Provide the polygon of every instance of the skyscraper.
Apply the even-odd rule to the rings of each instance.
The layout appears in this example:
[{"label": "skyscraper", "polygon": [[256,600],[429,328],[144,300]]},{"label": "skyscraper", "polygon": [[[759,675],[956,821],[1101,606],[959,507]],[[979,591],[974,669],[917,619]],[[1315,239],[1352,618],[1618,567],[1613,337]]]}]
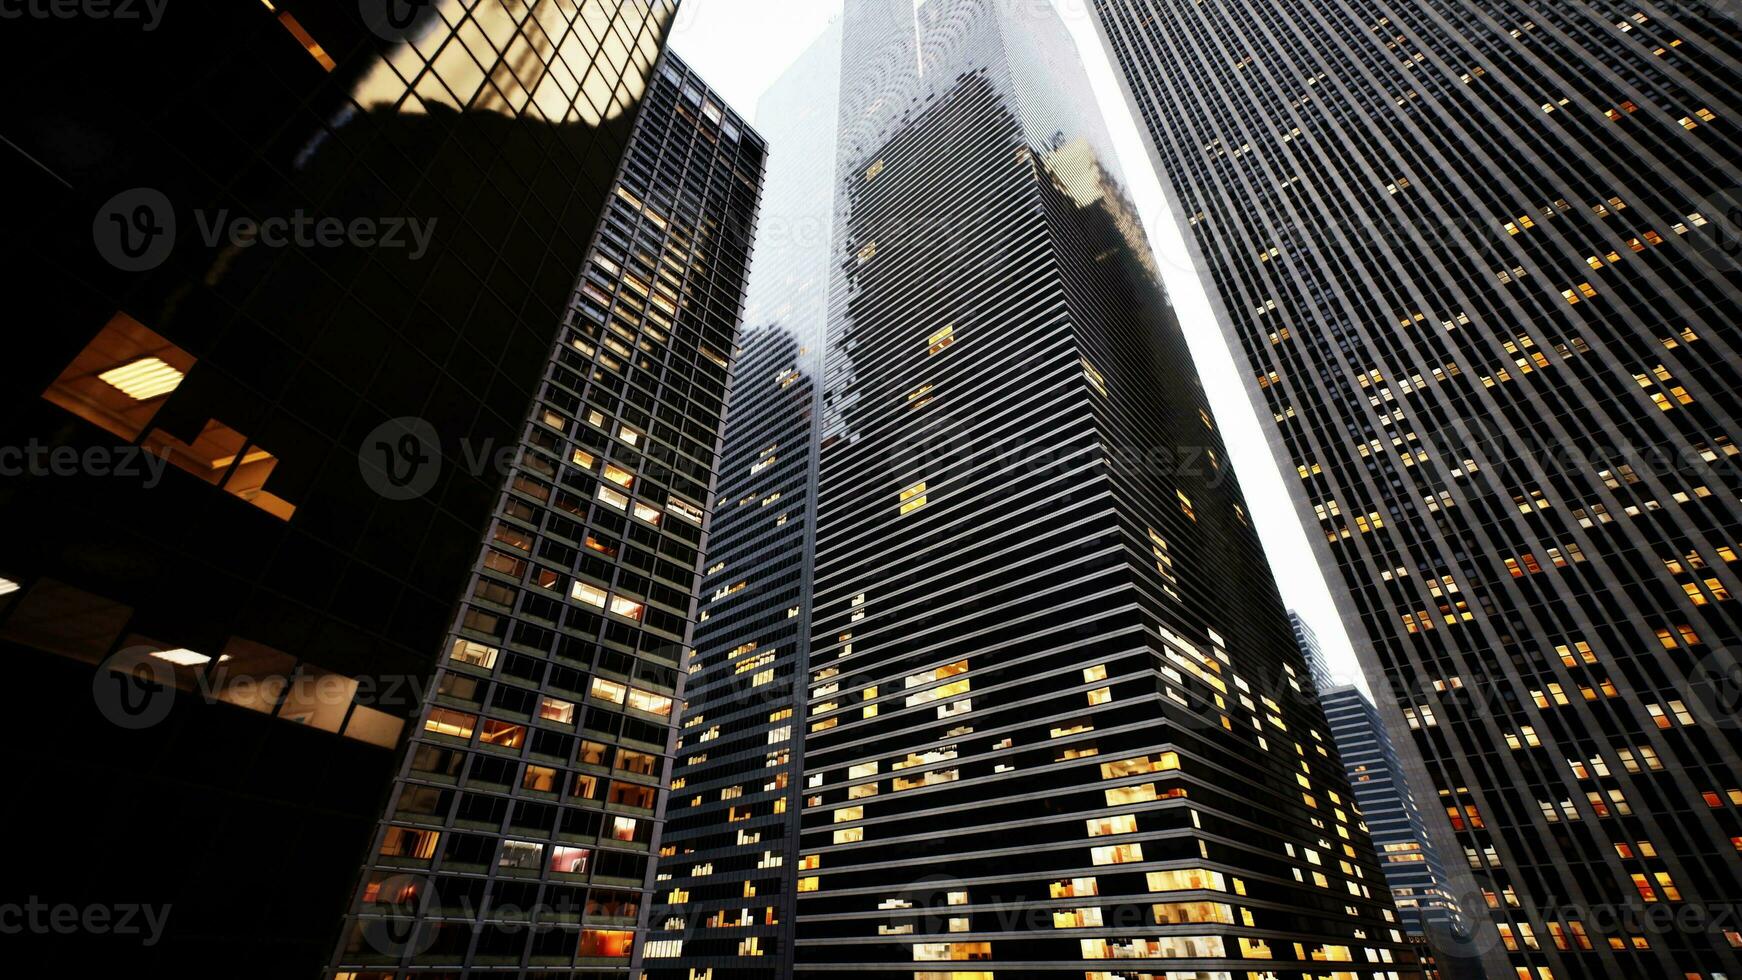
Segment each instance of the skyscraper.
[{"label": "skyscraper", "polygon": [[1370,699],[1358,689],[1333,677],[1315,632],[1299,613],[1288,611],[1297,644],[1308,666],[1336,748],[1371,836],[1406,932],[1416,945],[1427,978],[1474,978],[1484,976],[1481,956],[1458,905],[1455,884],[1467,885],[1468,880],[1449,877],[1423,819],[1411,785],[1422,777],[1405,768]]},{"label": "skyscraper", "polygon": [[1322,693],[1336,686],[1330,669],[1317,636],[1313,630],[1297,612],[1290,610],[1289,617],[1296,644],[1306,661],[1315,689]]},{"label": "skyscraper", "polygon": [[675,6],[672,2],[360,4],[278,0],[264,4],[34,4],[8,8],[0,40],[7,98],[0,163],[10,199],[0,272],[24,330],[0,362],[0,642],[16,693],[3,763],[34,802],[0,818],[11,847],[1,905],[33,900],[123,918],[119,904],[162,911],[161,929],[41,930],[6,936],[8,963],[21,970],[308,978],[322,968],[405,729],[472,564],[501,480],[493,456],[518,435]]},{"label": "skyscraper", "polygon": [[1381,864],[1407,933],[1430,949],[1436,968],[1446,977],[1483,975],[1437,848],[1432,842],[1403,766],[1372,702],[1354,686],[1344,685],[1320,690],[1320,700],[1359,807],[1379,853]]},{"label": "skyscraper", "polygon": [[1735,256],[1742,42],[1731,11],[1707,3],[1501,5],[1478,0],[1412,5],[1096,0],[1098,19],[1237,352],[1244,357],[1278,453],[1294,471],[1299,511],[1319,528],[1320,558],[1348,587],[1342,606],[1394,731],[1408,730],[1438,794],[1432,814],[1449,858],[1471,868],[1504,956],[1519,977],[1727,977],[1742,972],[1742,933],[1713,913],[1742,893],[1742,767],[1734,693],[1740,537],[1737,325],[1742,296]]},{"label": "skyscraper", "polygon": [[729,363],[741,308],[765,149],[761,140],[674,55],[660,63],[534,401],[495,512],[362,875],[335,962],[344,980],[390,980],[401,966],[508,967],[522,975],[627,975],[645,919],[675,735],[681,661],[692,629]]},{"label": "skyscraper", "polygon": [[800,792],[800,719],[809,635],[810,543],[813,525],[822,341],[827,323],[841,37],[838,21],[767,92],[757,108],[757,126],[771,150],[733,382],[698,624],[685,692],[687,706],[672,788],[675,800],[666,825],[647,961],[648,977],[688,979],[690,970],[713,970],[716,978],[791,974]]},{"label": "skyscraper", "polygon": [[[1050,8],[975,0],[851,0],[844,11],[826,260],[830,278],[819,364],[784,356],[739,379],[728,440],[793,410],[777,386],[790,365],[820,392],[811,443],[778,450],[815,458],[815,501],[768,502],[781,476],[729,500],[762,535],[814,507],[805,550],[758,557],[711,580],[744,593],[708,610],[722,621],[696,667],[715,681],[688,704],[683,754],[696,754],[672,812],[730,801],[747,838],[661,861],[683,885],[662,899],[658,976],[767,976],[724,945],[732,934],[790,942],[794,976],[910,974],[916,977],[1221,975],[1238,970],[1297,977],[1331,962],[1382,977],[1414,970],[1316,702],[1286,695],[1306,674],[1131,207],[1126,202],[1075,51]],[[791,614],[809,622],[800,692],[783,704],[777,672],[761,705],[725,677],[780,668],[764,644],[765,611],[726,628],[732,601],[762,611],[774,566],[808,575]],[[795,804],[764,783],[789,741],[803,784]],[[767,915],[787,906],[760,891],[777,866],[796,894],[796,913],[769,931]],[[797,807],[797,839],[754,837],[782,805]],[[711,742],[766,731],[718,757]],[[785,344],[808,345],[802,321]]]}]

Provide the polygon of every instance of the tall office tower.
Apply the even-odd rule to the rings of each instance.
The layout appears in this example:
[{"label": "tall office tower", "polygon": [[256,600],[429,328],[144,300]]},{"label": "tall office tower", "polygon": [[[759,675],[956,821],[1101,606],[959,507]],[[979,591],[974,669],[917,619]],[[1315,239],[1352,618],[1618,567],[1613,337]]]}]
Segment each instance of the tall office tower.
[{"label": "tall office tower", "polygon": [[[32,329],[18,332],[0,366],[0,643],[18,695],[0,763],[37,802],[0,816],[10,848],[0,902],[110,910],[110,928],[71,936],[55,929],[6,936],[8,965],[92,972],[308,978],[328,961],[346,893],[393,771],[393,757],[472,565],[500,483],[493,451],[518,435],[674,9],[671,2],[440,2],[388,21],[389,5],[276,0],[266,3],[54,5],[9,8],[0,43],[7,94],[0,169],[10,193],[0,280]],[[168,911],[149,928],[137,906]]]},{"label": "tall office tower", "polygon": [[1325,659],[1322,648],[1316,634],[1301,616],[1293,610],[1289,610],[1289,618],[1296,644],[1307,664],[1315,690],[1322,693],[1336,686],[1329,665]]},{"label": "tall office tower", "polygon": [[1354,794],[1380,856],[1381,866],[1408,934],[1425,945],[1442,977],[1482,976],[1478,957],[1472,956],[1467,929],[1436,846],[1432,842],[1402,764],[1372,702],[1354,686],[1342,685],[1319,690],[1320,700]]},{"label": "tall office tower", "polygon": [[1278,454],[1297,470],[1296,504],[1320,529],[1320,559],[1348,585],[1343,607],[1394,731],[1405,720],[1437,792],[1435,829],[1474,871],[1504,952],[1495,969],[1541,978],[1742,976],[1734,928],[1705,913],[1742,893],[1742,755],[1728,677],[1738,639],[1736,553],[1742,533],[1737,335],[1742,289],[1735,260],[1742,38],[1721,6],[1680,1],[1650,5],[1472,0],[1416,5],[1097,0],[1098,20],[1217,299],[1231,345],[1245,357]]},{"label": "tall office tower", "polygon": [[758,106],[757,125],[770,149],[742,334],[728,403],[725,440],[703,584],[703,602],[685,689],[685,706],[645,963],[650,980],[688,980],[692,969],[715,978],[790,976],[798,851],[800,715],[809,636],[809,549],[815,486],[815,424],[827,303],[841,38],[838,21],[767,92]]},{"label": "tall office tower", "polygon": [[[826,262],[830,278],[815,439],[816,495],[810,547],[775,559],[809,573],[809,646],[798,704],[713,687],[746,728],[789,722],[802,777],[797,849],[750,844],[732,863],[675,861],[692,896],[705,878],[741,883],[753,863],[780,861],[796,892],[791,975],[1042,976],[1217,975],[1239,969],[1298,979],[1332,961],[1368,977],[1413,973],[1412,960],[1317,707],[1271,689],[1298,685],[1305,673],[1255,537],[1247,524],[1186,352],[1121,189],[1074,48],[1050,9],[975,0],[853,0],[845,10]],[[760,804],[739,814],[758,822],[781,798],[765,791],[768,751],[788,739],[783,724],[721,765]],[[715,708],[697,700],[684,752],[710,753]],[[742,377],[746,403],[785,412],[764,371]],[[760,639],[761,618],[747,615],[741,633],[710,636],[717,657]],[[757,895],[708,915],[766,924],[770,902]],[[711,976],[712,966],[661,938],[687,977]],[[718,932],[694,929],[709,955],[718,956]],[[748,494],[720,505],[762,508],[767,497]],[[715,579],[728,589],[751,576],[749,568]],[[722,781],[707,772],[704,800]]]},{"label": "tall office tower", "polygon": [[667,54],[654,75],[619,177],[578,280],[478,559],[381,822],[336,958],[337,976],[351,980],[392,980],[403,967],[507,967],[521,976],[627,975],[647,907],[676,730],[681,665],[692,627],[729,365],[740,313],[765,150],[762,141],[676,57]]},{"label": "tall office tower", "polygon": [[1359,690],[1334,679],[1315,632],[1300,614],[1288,611],[1297,645],[1306,661],[1344,768],[1376,847],[1387,882],[1410,940],[1416,945],[1426,978],[1481,977],[1482,969],[1448,877],[1413,794],[1409,772],[1403,766],[1372,702]]}]

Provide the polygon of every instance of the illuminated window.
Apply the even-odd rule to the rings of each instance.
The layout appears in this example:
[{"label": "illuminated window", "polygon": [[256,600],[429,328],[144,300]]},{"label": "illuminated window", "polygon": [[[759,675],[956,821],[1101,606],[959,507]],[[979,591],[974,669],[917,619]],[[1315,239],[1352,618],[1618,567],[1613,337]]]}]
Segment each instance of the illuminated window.
[{"label": "illuminated window", "polygon": [[433,857],[441,835],[440,832],[393,826],[388,828],[380,853],[383,857],[413,858],[426,861]]},{"label": "illuminated window", "polygon": [[600,958],[627,959],[630,955],[634,934],[630,931],[584,929],[578,945],[577,955],[582,958]]},{"label": "illuminated window", "polygon": [[[618,705],[624,704],[626,699],[628,690],[626,686],[603,678],[596,677],[591,679],[589,692],[590,696]],[[600,765],[604,761],[600,758]]]},{"label": "illuminated window", "polygon": [[524,744],[527,730],[525,725],[490,719],[485,719],[482,724],[480,742],[504,748],[517,748]]},{"label": "illuminated window", "polygon": [[450,709],[437,707],[431,709],[425,723],[425,731],[461,738],[471,738],[477,722],[477,716],[456,711]]},{"label": "illuminated window", "polygon": [[500,650],[462,638],[456,638],[451,653],[451,659],[487,669],[492,669]]},{"label": "illuminated window", "polygon": [[1081,364],[1084,376],[1091,386],[1104,397],[1108,394],[1105,378],[1086,358],[1081,358]]},{"label": "illuminated window", "polygon": [[927,493],[927,485],[926,481],[920,481],[901,491],[899,496],[900,514],[904,516],[925,506],[928,502]]},{"label": "illuminated window", "polygon": [[571,702],[546,696],[541,698],[539,709],[539,717],[544,719],[562,724],[569,724],[573,722],[576,705]]},{"label": "illuminated window", "polygon": [[955,341],[953,324],[948,325],[933,333],[928,339],[928,355],[936,355],[952,345]]},{"label": "illuminated window", "polygon": [[[278,11],[277,18],[280,23],[304,48],[307,53],[328,72],[335,71],[336,62],[300,23],[296,18],[286,11]],[[270,10],[272,5],[268,4]]]},{"label": "illuminated window", "polygon": [[1223,873],[1199,868],[1149,872],[1146,877],[1149,891],[1159,893],[1192,890],[1228,891]]},{"label": "illuminated window", "polygon": [[1091,818],[1086,820],[1088,836],[1093,837],[1117,835],[1136,832],[1137,828],[1135,816],[1130,814],[1123,814],[1117,816],[1097,818]]}]

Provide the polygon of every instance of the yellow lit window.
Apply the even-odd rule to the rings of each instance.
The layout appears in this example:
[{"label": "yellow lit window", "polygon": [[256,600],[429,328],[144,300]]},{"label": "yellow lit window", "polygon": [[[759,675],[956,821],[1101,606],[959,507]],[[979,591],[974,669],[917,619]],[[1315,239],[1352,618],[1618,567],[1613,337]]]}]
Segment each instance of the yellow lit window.
[{"label": "yellow lit window", "polygon": [[925,506],[928,502],[927,493],[927,485],[926,481],[920,481],[901,491],[900,496],[900,514],[904,516]]},{"label": "yellow lit window", "polygon": [[928,354],[935,355],[952,345],[955,341],[953,324],[948,325],[933,333],[928,339]]}]

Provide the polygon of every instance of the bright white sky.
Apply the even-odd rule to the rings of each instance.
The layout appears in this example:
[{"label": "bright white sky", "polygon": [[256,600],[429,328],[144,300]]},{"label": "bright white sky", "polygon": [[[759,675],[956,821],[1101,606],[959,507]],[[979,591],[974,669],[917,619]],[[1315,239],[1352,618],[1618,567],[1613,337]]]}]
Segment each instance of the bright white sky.
[{"label": "bright white sky", "polygon": [[[1333,673],[1366,687],[1341,621],[1245,391],[1245,377],[1226,344],[1183,239],[1148,160],[1147,151],[1096,32],[1087,0],[1051,0],[1072,31],[1111,133],[1130,194],[1137,205],[1164,274],[1165,284],[1186,332],[1198,368],[1285,599],[1317,632]],[[817,37],[839,6],[838,0],[682,0],[672,38],[673,48],[744,116],[753,119],[762,94]]]}]

